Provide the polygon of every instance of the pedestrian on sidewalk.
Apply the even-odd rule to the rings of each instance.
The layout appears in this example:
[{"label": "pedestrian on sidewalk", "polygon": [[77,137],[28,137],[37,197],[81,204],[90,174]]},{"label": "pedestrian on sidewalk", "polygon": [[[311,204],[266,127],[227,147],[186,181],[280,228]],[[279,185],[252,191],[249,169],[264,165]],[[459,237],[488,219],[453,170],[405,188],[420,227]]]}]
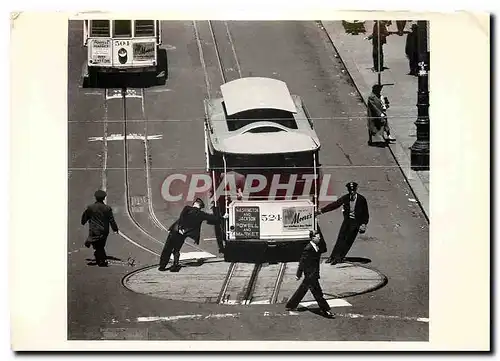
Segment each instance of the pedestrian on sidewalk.
[{"label": "pedestrian on sidewalk", "polygon": [[406,20],[400,21],[402,20],[397,21],[399,20],[396,21],[397,30],[398,30],[397,32],[399,36],[403,36],[404,32],[404,29],[406,25],[407,21]]},{"label": "pedestrian on sidewalk", "polygon": [[180,250],[186,238],[189,237],[193,239],[197,245],[200,241],[201,226],[203,222],[214,223],[220,222],[227,216],[221,217],[207,213],[202,210],[205,206],[204,202],[199,197],[193,202],[192,206],[185,206],[182,211],[179,217],[169,228],[169,233],[162,252],[158,270],[161,271],[166,271],[166,267],[172,254],[174,255],[174,261],[172,266],[170,269],[171,272],[177,272],[181,269],[179,263],[180,257]]},{"label": "pedestrian on sidewalk", "polygon": [[408,75],[418,76],[418,24],[412,24],[411,28],[411,32],[407,36],[405,50],[406,55],[409,61],[409,65],[410,71]]},{"label": "pedestrian on sidewalk", "polygon": [[374,21],[374,25],[373,27],[372,34],[364,39],[372,40],[373,71],[380,72],[388,68],[384,66],[384,60],[383,45],[387,43],[387,38],[390,34],[387,28],[389,21]]},{"label": "pedestrian on sidewalk", "polygon": [[340,229],[336,243],[327,262],[333,265],[342,262],[352,246],[355,239],[359,233],[365,233],[367,225],[369,221],[369,213],[366,198],[357,192],[358,184],[355,182],[350,182],[345,185],[349,193],[320,209],[318,215],[335,210],[342,206],[344,219]]},{"label": "pedestrian on sidewalk", "polygon": [[378,84],[372,85],[372,91],[368,98],[367,105],[367,124],[369,137],[368,144],[371,145],[374,143],[385,143],[387,141],[394,142],[396,139],[392,137],[390,128],[388,122],[386,111],[389,107],[389,102],[387,97],[382,97],[381,93],[383,86]]},{"label": "pedestrian on sidewalk", "polygon": [[107,256],[105,250],[106,241],[109,234],[109,227],[111,227],[116,234],[119,230],[114,218],[112,208],[104,203],[104,201],[107,195],[105,191],[101,190],[97,190],[94,195],[96,200],[93,204],[89,205],[83,213],[81,219],[81,223],[83,227],[88,221],[89,225],[89,234],[87,240],[85,241],[85,245],[88,249],[92,244],[96,263],[99,267],[108,267]]},{"label": "pedestrian on sidewalk", "polygon": [[321,238],[318,232],[310,232],[310,241],[305,247],[301,255],[301,256],[296,274],[296,279],[299,280],[304,273],[304,279],[298,288],[286,304],[286,308],[289,312],[295,310],[304,297],[308,290],[310,290],[324,316],[332,319],[334,316],[328,303],[325,299],[319,282],[320,276],[320,262],[321,254],[326,252],[326,244]]}]

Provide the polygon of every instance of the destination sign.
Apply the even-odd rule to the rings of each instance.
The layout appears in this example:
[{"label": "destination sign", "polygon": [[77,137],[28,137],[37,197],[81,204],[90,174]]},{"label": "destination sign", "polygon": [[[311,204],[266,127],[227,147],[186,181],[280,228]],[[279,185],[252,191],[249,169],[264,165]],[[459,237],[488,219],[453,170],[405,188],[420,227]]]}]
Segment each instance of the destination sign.
[{"label": "destination sign", "polygon": [[235,207],[235,235],[236,239],[260,239],[260,212],[259,207],[253,206],[248,206],[244,207]]}]

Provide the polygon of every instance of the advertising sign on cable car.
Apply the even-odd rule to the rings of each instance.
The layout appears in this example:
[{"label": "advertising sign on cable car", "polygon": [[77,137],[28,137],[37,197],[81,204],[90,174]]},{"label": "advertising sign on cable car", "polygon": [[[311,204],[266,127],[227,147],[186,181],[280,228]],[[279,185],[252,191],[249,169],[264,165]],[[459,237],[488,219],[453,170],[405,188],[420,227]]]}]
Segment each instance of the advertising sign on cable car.
[{"label": "advertising sign on cable car", "polygon": [[287,207],[283,209],[283,223],[282,223],[284,231],[291,230],[307,230],[313,228],[313,215],[314,211],[313,207]]}]

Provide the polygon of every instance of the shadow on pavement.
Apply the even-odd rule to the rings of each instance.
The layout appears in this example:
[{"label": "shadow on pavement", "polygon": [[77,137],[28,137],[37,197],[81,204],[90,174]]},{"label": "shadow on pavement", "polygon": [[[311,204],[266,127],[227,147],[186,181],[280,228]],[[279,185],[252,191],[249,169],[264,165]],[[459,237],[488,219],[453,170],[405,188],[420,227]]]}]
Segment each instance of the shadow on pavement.
[{"label": "shadow on pavement", "polygon": [[[311,309],[305,309],[312,313],[322,317],[325,318],[329,319],[329,318],[324,316],[319,308],[315,308]],[[332,313],[334,313],[333,310]]]},{"label": "shadow on pavement", "polygon": [[357,263],[366,264],[371,262],[371,259],[360,257],[347,257],[343,259],[345,260],[343,261],[348,262],[352,262]]},{"label": "shadow on pavement", "polygon": [[[112,256],[107,256],[107,260],[123,261],[122,259]],[[93,259],[87,258],[86,261],[93,262],[95,262],[95,259]]]}]

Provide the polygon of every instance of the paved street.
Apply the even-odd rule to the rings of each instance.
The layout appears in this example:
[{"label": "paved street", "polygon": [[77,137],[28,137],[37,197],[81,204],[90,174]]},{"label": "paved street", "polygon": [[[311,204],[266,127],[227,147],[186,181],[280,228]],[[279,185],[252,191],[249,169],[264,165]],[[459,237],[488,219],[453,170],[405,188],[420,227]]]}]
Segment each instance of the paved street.
[{"label": "paved street", "polygon": [[[207,21],[162,22],[163,45],[168,55],[168,78],[164,86],[130,88],[125,101],[113,90],[82,88],[81,71],[87,49],[82,47],[82,22],[69,22],[68,147],[69,220],[68,227],[68,339],[234,340],[384,340],[419,341],[428,340],[429,296],[429,226],[390,150],[386,148],[368,147],[364,103],[345,70],[324,29],[317,22],[213,22],[213,29]],[[370,212],[370,222],[364,235],[359,235],[348,255],[352,261],[341,265],[322,264],[326,294],[330,294],[335,320],[324,319],[313,310],[290,314],[285,311],[281,293],[277,304],[215,304],[212,299],[221,290],[215,280],[224,276],[229,264],[220,266],[215,273],[201,272],[207,279],[206,287],[219,287],[207,290],[206,301],[198,294],[189,300],[181,298],[184,291],[192,288],[194,271],[187,266],[178,273],[165,275],[176,288],[171,299],[166,291],[156,295],[142,284],[141,293],[123,285],[130,273],[154,269],[167,234],[166,229],[177,217],[185,203],[164,201],[161,187],[168,175],[205,173],[203,129],[203,99],[220,96],[221,74],[217,54],[221,57],[228,80],[250,76],[272,77],[286,82],[291,92],[302,97],[321,141],[321,160],[324,175],[329,173],[334,194],[340,195],[345,192],[345,183],[355,179],[359,184],[359,193],[366,197]],[[121,235],[110,234],[107,247],[110,265],[107,269],[86,265],[93,255],[83,244],[88,230],[80,225],[81,213],[93,199],[94,190],[104,188],[109,193],[105,203],[112,205]],[[330,253],[343,218],[339,210],[321,216],[321,225]],[[189,239],[182,249],[183,253],[204,251],[219,259],[213,229],[204,224],[201,244],[195,248]],[[360,288],[355,275],[380,275],[377,289]],[[327,284],[345,271],[341,267],[351,267],[359,272],[344,275],[341,282]],[[290,276],[285,286],[292,294],[295,281]],[[136,134],[125,142],[122,136]],[[219,45],[216,53],[214,37]]]}]

